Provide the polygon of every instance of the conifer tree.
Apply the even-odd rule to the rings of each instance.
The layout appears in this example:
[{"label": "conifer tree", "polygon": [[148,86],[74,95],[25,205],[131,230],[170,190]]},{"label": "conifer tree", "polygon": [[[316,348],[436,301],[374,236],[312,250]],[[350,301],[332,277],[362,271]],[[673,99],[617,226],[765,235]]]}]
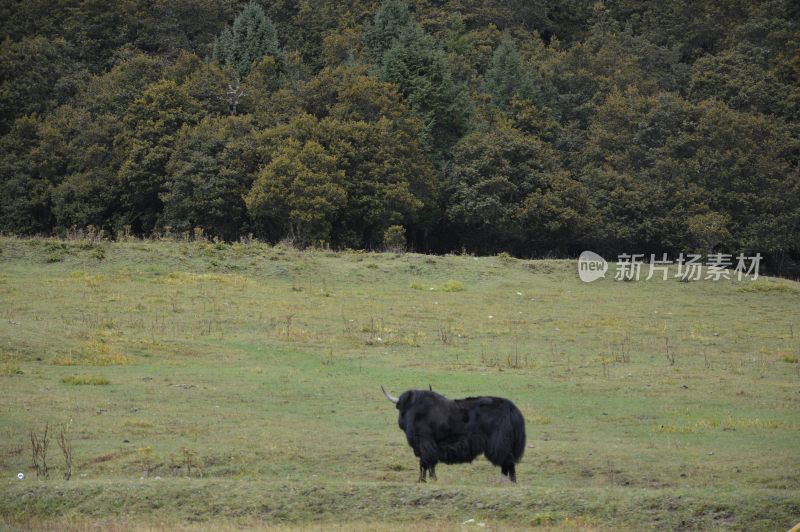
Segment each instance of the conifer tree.
[{"label": "conifer tree", "polygon": [[261,7],[254,2],[250,2],[235,19],[231,28],[226,28],[217,38],[214,44],[213,59],[223,65],[232,65],[242,78],[248,74],[254,62],[259,60],[266,55],[271,55],[277,59],[281,56],[276,29]]},{"label": "conifer tree", "polygon": [[412,20],[404,4],[395,0],[386,0],[377,14],[374,23],[365,31],[365,40],[377,64],[376,71],[381,80],[396,84],[425,125],[421,140],[428,150],[439,157],[460,137],[466,127],[469,106],[463,88],[453,81],[446,55],[431,36]]},{"label": "conifer tree", "polygon": [[538,98],[538,93],[529,75],[524,71],[519,51],[515,40],[506,34],[493,54],[491,69],[487,73],[486,87],[492,97],[493,104],[506,110],[514,96],[534,100]]},{"label": "conifer tree", "polygon": [[364,40],[373,59],[379,62],[383,56],[405,29],[413,25],[411,15],[406,4],[398,0],[387,0],[381,6],[374,18],[373,22],[367,25],[364,31]]}]

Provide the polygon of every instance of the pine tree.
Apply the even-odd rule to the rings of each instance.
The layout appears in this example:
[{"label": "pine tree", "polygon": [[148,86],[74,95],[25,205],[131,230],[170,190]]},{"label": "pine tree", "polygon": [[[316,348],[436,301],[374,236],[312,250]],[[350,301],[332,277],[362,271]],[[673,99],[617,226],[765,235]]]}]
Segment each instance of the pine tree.
[{"label": "pine tree", "polygon": [[376,71],[380,80],[396,84],[425,125],[421,140],[428,150],[439,156],[463,134],[468,116],[468,104],[463,87],[456,84],[452,78],[446,54],[437,44],[433,37],[412,20],[404,4],[395,0],[386,0],[376,16],[375,21],[365,32],[365,40],[376,62]]},{"label": "pine tree", "polygon": [[216,39],[213,51],[213,59],[222,65],[231,64],[242,78],[248,74],[254,62],[259,60],[266,55],[271,55],[277,59],[281,59],[281,54],[276,29],[261,7],[254,2],[250,2],[242,11],[234,21],[232,28],[226,28]]},{"label": "pine tree", "polygon": [[515,40],[506,34],[493,54],[491,69],[487,73],[486,87],[492,97],[493,104],[506,110],[514,96],[534,100],[538,98],[538,93],[528,74],[523,70],[521,58]]},{"label": "pine tree", "polygon": [[406,4],[398,0],[386,0],[376,14],[372,23],[367,25],[364,31],[364,40],[373,59],[379,62],[383,56],[405,29],[414,24]]}]

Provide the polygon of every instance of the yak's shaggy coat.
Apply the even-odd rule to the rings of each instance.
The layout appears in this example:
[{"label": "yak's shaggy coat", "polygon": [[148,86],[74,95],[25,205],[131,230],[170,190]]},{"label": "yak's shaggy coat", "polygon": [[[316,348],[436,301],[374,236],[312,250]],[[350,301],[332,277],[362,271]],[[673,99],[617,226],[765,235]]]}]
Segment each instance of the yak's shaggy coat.
[{"label": "yak's shaggy coat", "polygon": [[383,390],[386,395],[396,406],[399,411],[399,426],[405,432],[407,440],[420,462],[420,481],[424,482],[428,472],[432,480],[436,479],[435,467],[440,461],[447,464],[468,463],[483,453],[492,464],[501,467],[502,475],[507,475],[512,482],[516,482],[515,464],[519,463],[524,453],[526,437],[524,419],[518,408],[509,400],[496,397],[472,397],[464,399],[451,400],[433,391],[419,390],[410,390],[395,398]]}]

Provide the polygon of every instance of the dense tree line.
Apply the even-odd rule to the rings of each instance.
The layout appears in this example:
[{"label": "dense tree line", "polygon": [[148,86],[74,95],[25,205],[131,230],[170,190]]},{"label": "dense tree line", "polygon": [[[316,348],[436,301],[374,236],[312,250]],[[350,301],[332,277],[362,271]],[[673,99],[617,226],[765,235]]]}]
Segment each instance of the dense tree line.
[{"label": "dense tree line", "polygon": [[588,247],[602,253],[711,251],[763,253],[774,270],[792,271],[800,258],[800,8],[793,0],[609,1],[344,0],[312,1],[121,0],[110,4],[93,0],[31,0],[0,5],[0,232],[19,234],[49,234],[91,226],[108,234],[184,233],[201,226],[206,234],[231,241],[250,234],[272,241],[290,238],[300,245],[380,248],[389,226],[404,226],[410,247],[426,251],[510,252],[521,256],[568,255]]}]

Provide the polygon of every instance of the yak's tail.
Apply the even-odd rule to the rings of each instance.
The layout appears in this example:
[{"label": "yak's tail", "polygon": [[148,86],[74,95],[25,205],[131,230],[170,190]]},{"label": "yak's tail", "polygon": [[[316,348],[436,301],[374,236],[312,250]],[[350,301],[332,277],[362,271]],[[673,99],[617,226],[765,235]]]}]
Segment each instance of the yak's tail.
[{"label": "yak's tail", "polygon": [[525,423],[523,416],[517,407],[512,404],[511,406],[510,419],[513,434],[512,449],[515,463],[519,463],[523,456],[526,442]]}]

